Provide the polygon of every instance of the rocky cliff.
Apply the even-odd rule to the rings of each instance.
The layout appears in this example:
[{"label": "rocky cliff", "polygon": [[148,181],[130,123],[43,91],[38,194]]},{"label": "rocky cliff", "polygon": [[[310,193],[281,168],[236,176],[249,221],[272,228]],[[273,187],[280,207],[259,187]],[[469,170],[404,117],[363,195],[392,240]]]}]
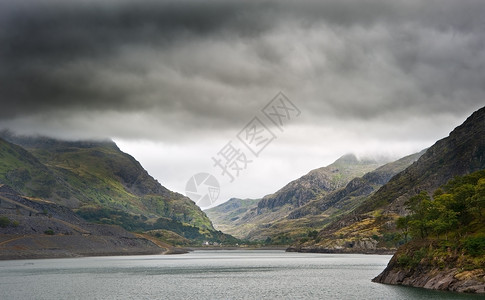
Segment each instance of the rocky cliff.
[{"label": "rocky cliff", "polygon": [[[462,253],[450,251],[446,256],[430,258],[424,257],[419,260],[414,266],[405,263],[403,258],[411,257],[423,248],[422,241],[415,243],[411,243],[400,248],[390,261],[385,270],[372,281],[387,284],[411,286],[437,290],[443,290],[456,292],[475,293],[485,294],[485,268],[469,268],[467,261],[467,257]],[[424,245],[429,248],[431,245]]]}]

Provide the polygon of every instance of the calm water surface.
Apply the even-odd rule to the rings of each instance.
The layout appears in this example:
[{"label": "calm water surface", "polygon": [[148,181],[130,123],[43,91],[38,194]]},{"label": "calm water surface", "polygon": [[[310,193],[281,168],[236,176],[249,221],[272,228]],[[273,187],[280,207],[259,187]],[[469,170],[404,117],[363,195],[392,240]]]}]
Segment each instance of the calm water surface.
[{"label": "calm water surface", "polygon": [[384,269],[391,256],[365,255],[344,255],[288,253],[281,251],[246,251],[196,251],[186,255],[164,256],[97,257],[88,258],[0,261],[0,299],[479,299],[479,297],[373,283],[369,281]]}]

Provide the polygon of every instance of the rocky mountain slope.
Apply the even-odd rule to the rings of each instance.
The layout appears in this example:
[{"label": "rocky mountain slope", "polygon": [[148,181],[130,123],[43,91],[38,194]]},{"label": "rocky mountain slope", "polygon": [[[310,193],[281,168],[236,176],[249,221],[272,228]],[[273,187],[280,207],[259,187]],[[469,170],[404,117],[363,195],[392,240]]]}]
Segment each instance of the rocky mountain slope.
[{"label": "rocky mountain slope", "polygon": [[374,192],[389,181],[392,177],[406,168],[422,156],[425,150],[402,158],[396,161],[388,163],[372,171],[367,173],[363,176],[354,178],[344,187],[335,191],[316,201],[313,201],[291,213],[287,218],[296,219],[311,215],[319,215],[325,213],[329,215],[345,213],[355,208],[360,202],[360,201]]},{"label": "rocky mountain slope", "polygon": [[167,245],[163,247],[161,243],[156,244],[143,237],[130,233],[118,226],[93,224],[85,221],[68,208],[49,201],[23,196],[8,186],[0,184],[0,259],[14,259],[64,257],[103,255],[152,254],[166,253],[171,247]]},{"label": "rocky mountain slope", "polygon": [[351,211],[361,203],[368,196],[376,191],[394,175],[400,172],[419,158],[423,152],[420,152],[386,164],[373,171],[367,173],[363,176],[354,178],[344,187],[317,198],[298,208],[293,210],[285,217],[275,221],[263,231],[268,233],[273,242],[284,242],[291,241],[298,239],[304,240],[315,236],[318,230],[324,227],[338,217]]},{"label": "rocky mountain slope", "polygon": [[[349,154],[340,158],[328,166],[313,170],[300,178],[291,182],[275,193],[267,196],[258,201],[256,206],[242,210],[227,212],[226,216],[230,215],[233,217],[219,217],[213,220],[217,228],[224,228],[225,232],[240,238],[255,240],[268,240],[268,242],[286,244],[295,238],[303,236],[317,224],[311,224],[306,220],[301,220],[297,218],[290,219],[286,218],[295,211],[311,202],[320,200],[330,193],[344,186],[355,177],[361,176],[383,164],[381,161],[366,159],[359,160],[355,155]],[[209,214],[217,211],[221,214],[225,211],[224,204],[211,210]],[[306,222],[306,225],[298,223],[300,221]]]},{"label": "rocky mountain slope", "polygon": [[353,178],[361,176],[383,164],[375,160],[366,159],[360,160],[353,154],[348,154],[343,156],[328,166],[313,170],[300,178],[289,183],[275,193],[264,197],[258,204],[258,208],[259,212],[273,210],[276,208],[288,205],[294,208],[300,207],[312,200],[327,194],[344,186]]},{"label": "rocky mountain slope", "polygon": [[119,225],[130,231],[146,231],[160,229],[165,229],[194,241],[235,239],[215,230],[206,215],[188,197],[169,191],[149,175],[135,159],[122,151],[111,141],[100,142],[90,141],[69,142],[40,137],[20,137],[4,132],[0,141],[0,183],[7,184],[26,196],[44,199],[71,209],[86,220],[97,223]]},{"label": "rocky mountain slope", "polygon": [[411,197],[423,191],[430,193],[456,176],[464,175],[485,168],[485,107],[474,113],[461,125],[451,132],[449,136],[437,142],[431,147],[413,164],[395,176],[375,193],[368,197],[351,213],[343,215],[323,229],[316,237],[303,241],[294,245],[290,250],[303,251],[326,252],[364,252],[371,253],[395,250],[404,240],[396,228],[395,221],[398,217],[407,213],[404,203]]}]

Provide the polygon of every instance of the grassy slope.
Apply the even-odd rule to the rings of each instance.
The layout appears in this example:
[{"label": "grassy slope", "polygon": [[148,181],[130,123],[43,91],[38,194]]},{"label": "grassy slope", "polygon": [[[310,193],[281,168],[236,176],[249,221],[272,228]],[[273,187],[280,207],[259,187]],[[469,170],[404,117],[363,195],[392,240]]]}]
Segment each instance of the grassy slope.
[{"label": "grassy slope", "polygon": [[62,195],[66,195],[67,189],[56,177],[54,173],[30,153],[21,147],[10,143],[0,138],[0,183],[5,183],[27,196],[38,197],[55,200],[63,204],[71,204],[75,205],[75,199],[73,204],[68,202]]},{"label": "grassy slope", "polygon": [[146,216],[148,218],[156,218],[162,216],[203,228],[212,229],[210,221],[189,199],[179,194],[171,192],[161,186],[143,170],[141,166],[130,156],[122,152],[113,144],[95,144],[89,148],[73,147],[64,147],[56,149],[30,149],[35,156],[58,175],[63,177],[73,189],[74,196],[83,200],[80,209],[92,206],[100,206]]}]

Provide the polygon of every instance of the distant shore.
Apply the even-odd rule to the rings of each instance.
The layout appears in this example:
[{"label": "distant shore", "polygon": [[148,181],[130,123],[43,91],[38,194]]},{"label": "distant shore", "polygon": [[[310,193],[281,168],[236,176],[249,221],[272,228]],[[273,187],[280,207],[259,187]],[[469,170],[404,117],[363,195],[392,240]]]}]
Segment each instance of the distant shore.
[{"label": "distant shore", "polygon": [[285,250],[289,247],[287,246],[265,246],[257,247],[249,246],[245,247],[231,246],[202,246],[198,247],[186,247],[185,249],[192,251],[197,250]]},{"label": "distant shore", "polygon": [[387,249],[383,248],[377,249],[360,250],[348,248],[336,249],[332,249],[320,247],[297,247],[291,246],[286,249],[287,252],[313,253],[334,254],[360,254],[383,255],[392,255],[397,251],[395,250]]}]

